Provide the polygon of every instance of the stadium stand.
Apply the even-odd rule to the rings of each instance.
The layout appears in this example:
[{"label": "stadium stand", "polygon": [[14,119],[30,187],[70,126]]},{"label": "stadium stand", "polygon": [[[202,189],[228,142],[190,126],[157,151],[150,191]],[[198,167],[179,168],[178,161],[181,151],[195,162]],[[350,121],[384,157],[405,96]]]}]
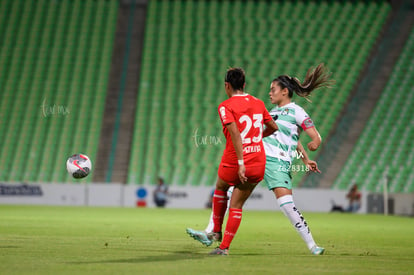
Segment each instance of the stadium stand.
[{"label": "stadium stand", "polygon": [[357,182],[361,188],[369,191],[378,192],[383,190],[385,177],[388,176],[388,183],[389,191],[397,193],[409,193],[414,191],[414,172],[412,168],[414,164],[414,124],[414,119],[412,115],[412,108],[414,102],[414,51],[414,28],[410,36],[377,105],[344,168],[332,187],[340,189],[348,189],[350,184]]},{"label": "stadium stand", "polygon": [[[295,98],[296,102],[305,108],[314,120],[322,136],[326,136],[336,120],[369,55],[390,10],[388,1],[185,1],[157,0],[149,3],[148,10],[136,118],[128,180],[130,184],[154,184],[157,176],[163,176],[168,183],[179,185],[212,185],[216,179],[217,168],[224,145],[220,122],[216,110],[219,103],[226,99],[223,89],[223,77],[228,66],[239,66],[245,68],[247,75],[246,91],[264,100],[271,109],[267,99],[268,87],[273,77],[282,74],[296,75],[302,80],[308,68],[323,62],[330,68],[337,83],[333,89],[318,91],[312,98],[312,104],[301,98]],[[294,186],[300,181],[303,172],[294,174]],[[310,140],[303,136],[300,141],[306,143]]]},{"label": "stadium stand", "polygon": [[[105,1],[81,0],[69,1],[55,1],[49,0],[27,1],[0,0],[0,108],[1,112],[0,137],[0,163],[2,167],[0,174],[0,181],[17,182],[74,182],[65,170],[66,159],[73,153],[86,153],[94,163],[101,126],[102,114],[105,100],[108,71],[110,64],[118,4],[117,0]],[[83,181],[91,181],[91,176]]]}]

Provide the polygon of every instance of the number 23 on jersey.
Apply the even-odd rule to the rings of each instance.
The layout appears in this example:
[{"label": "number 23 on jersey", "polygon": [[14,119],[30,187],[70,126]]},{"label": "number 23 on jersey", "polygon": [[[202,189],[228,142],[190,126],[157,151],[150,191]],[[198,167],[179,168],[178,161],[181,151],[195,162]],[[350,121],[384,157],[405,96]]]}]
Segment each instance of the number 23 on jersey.
[{"label": "number 23 on jersey", "polygon": [[[246,123],[245,124],[244,128],[241,133],[242,143],[245,144],[254,143],[258,143],[262,140],[263,124],[263,114],[253,114],[253,119],[249,116],[248,115],[244,115],[239,118],[239,123],[242,124]],[[250,134],[252,127],[259,130],[257,134],[252,137],[252,134]],[[258,131],[253,131],[256,132]]]}]

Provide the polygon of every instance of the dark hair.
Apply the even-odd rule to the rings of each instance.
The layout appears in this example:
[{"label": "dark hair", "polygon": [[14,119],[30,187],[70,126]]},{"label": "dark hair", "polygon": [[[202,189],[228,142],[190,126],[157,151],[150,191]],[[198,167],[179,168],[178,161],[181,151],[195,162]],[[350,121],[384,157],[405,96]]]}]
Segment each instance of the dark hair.
[{"label": "dark hair", "polygon": [[289,75],[283,75],[279,76],[273,80],[273,82],[277,81],[282,89],[287,88],[289,92],[289,97],[292,98],[294,92],[299,96],[307,98],[311,93],[314,90],[321,87],[330,87],[334,82],[334,80],[329,79],[331,75],[327,70],[323,63],[320,63],[313,71],[311,67],[307,72],[302,84],[297,78],[288,76]]},{"label": "dark hair", "polygon": [[229,70],[228,68],[225,78],[225,82],[231,83],[230,84],[234,90],[239,90],[243,91],[244,90],[245,80],[245,73],[243,69],[241,68],[230,68]]}]

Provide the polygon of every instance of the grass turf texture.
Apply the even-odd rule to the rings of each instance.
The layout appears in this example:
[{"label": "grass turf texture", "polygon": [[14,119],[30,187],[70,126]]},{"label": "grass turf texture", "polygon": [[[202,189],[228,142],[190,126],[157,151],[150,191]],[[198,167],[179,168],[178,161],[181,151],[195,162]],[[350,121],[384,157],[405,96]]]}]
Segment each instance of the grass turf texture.
[{"label": "grass turf texture", "polygon": [[185,227],[204,229],[210,214],[208,210],[142,209],[122,208],[46,207],[40,206],[4,206],[0,207],[0,274],[187,274],[321,274],[414,274],[414,218],[372,215],[304,213],[318,244],[326,248],[326,254],[321,256],[311,255],[298,235],[281,212],[244,211],[242,225],[234,240],[228,257],[207,255],[214,247],[206,248],[186,235]]}]

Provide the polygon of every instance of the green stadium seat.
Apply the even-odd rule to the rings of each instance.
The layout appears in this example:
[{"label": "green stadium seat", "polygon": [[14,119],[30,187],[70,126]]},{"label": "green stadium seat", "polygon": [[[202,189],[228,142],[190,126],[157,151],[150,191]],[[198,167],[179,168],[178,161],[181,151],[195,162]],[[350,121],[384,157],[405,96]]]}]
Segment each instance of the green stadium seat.
[{"label": "green stadium seat", "polygon": [[[334,184],[334,188],[345,189],[350,188],[347,183],[351,182],[355,177],[354,173],[349,173],[346,171],[366,170],[375,165],[372,171],[373,176],[361,180],[362,187],[369,191],[377,191],[382,190],[383,186],[384,171],[388,169],[390,178],[389,186],[390,192],[404,192],[408,193],[414,190],[413,184],[414,172],[411,168],[414,164],[414,154],[411,149],[414,144],[414,121],[410,112],[414,103],[413,92],[406,92],[413,90],[412,80],[414,79],[414,66],[412,62],[414,55],[414,27],[410,36],[387,84],[376,107],[355,148],[347,162],[343,170]],[[372,154],[367,156],[369,164],[360,162],[361,158],[365,155],[364,149],[368,148]],[[388,99],[392,97],[392,102]]]},{"label": "green stadium seat", "polygon": [[[222,137],[221,127],[217,114],[217,105],[226,98],[222,84],[225,71],[229,66],[241,66],[247,71],[247,91],[264,100],[270,109],[267,93],[270,81],[279,74],[290,74],[303,78],[308,68],[324,61],[333,72],[337,83],[334,89],[317,91],[311,104],[300,98],[293,99],[306,109],[314,119],[323,137],[328,135],[351,91],[390,10],[390,5],[385,1],[367,2],[283,1],[279,2],[261,1],[149,1],[146,25],[140,86],[137,106],[135,130],[128,179],[129,184],[145,184],[148,178],[157,176],[149,173],[171,174],[170,183],[180,185],[213,185],[216,177],[217,167],[224,144],[196,150],[189,145],[196,128],[203,135]],[[164,155],[165,145],[156,150],[149,147],[148,140],[155,140],[154,145],[170,140],[169,157]],[[154,127],[173,128],[176,132],[155,132]],[[151,170],[137,166],[137,162],[154,164]],[[294,186],[301,181],[303,173],[294,174]],[[237,20],[228,17],[229,12],[240,14]],[[161,108],[147,108],[155,103]],[[301,140],[305,143],[308,139],[304,136]],[[278,13],[278,17],[267,16]],[[200,182],[194,182],[199,176]]]},{"label": "green stadium seat", "polygon": [[[1,110],[8,122],[0,124],[1,136],[0,163],[7,167],[0,172],[0,181],[33,182],[76,182],[65,171],[66,158],[74,153],[82,152],[88,154],[94,163],[96,154],[102,119],[116,20],[118,2],[114,0],[108,1],[55,1],[49,0],[29,1],[23,6],[20,1],[4,0],[0,2],[0,68]],[[83,180],[90,183],[91,177]]]}]

